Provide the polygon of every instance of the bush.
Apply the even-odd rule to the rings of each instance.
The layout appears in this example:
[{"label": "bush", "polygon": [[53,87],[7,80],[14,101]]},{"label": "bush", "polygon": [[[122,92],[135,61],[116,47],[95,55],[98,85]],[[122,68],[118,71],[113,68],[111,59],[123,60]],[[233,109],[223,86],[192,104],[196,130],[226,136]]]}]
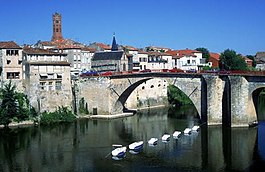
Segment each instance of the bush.
[{"label": "bush", "polygon": [[40,120],[40,124],[44,124],[46,125],[54,123],[69,122],[73,122],[76,118],[76,116],[72,113],[71,109],[70,111],[67,107],[59,107],[59,109],[58,109],[54,112],[46,112],[42,113]]}]

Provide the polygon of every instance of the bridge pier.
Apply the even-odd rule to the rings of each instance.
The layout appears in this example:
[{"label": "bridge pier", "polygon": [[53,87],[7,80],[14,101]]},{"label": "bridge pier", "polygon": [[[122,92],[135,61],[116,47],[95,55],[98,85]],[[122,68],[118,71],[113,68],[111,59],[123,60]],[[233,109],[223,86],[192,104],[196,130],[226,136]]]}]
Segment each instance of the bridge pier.
[{"label": "bridge pier", "polygon": [[255,107],[253,102],[251,90],[249,88],[249,82],[244,77],[240,76],[229,76],[229,78],[231,86],[231,127],[234,127],[247,126],[252,122],[257,120],[257,117]]},{"label": "bridge pier", "polygon": [[222,123],[222,101],[224,89],[225,82],[217,76],[215,75],[205,75],[202,77],[204,77],[206,84],[207,89],[206,92],[207,96],[206,97],[207,100],[203,100],[201,101],[206,101],[207,105],[206,107],[207,109],[207,121],[208,125],[221,125]]}]

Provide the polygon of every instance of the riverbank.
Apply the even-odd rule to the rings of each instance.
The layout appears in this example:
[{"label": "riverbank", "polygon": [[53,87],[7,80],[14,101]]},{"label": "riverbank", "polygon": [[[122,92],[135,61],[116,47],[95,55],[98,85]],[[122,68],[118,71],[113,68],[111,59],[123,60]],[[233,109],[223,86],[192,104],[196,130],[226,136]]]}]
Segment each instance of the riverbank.
[{"label": "riverbank", "polygon": [[111,119],[122,118],[132,116],[135,114],[132,112],[128,112],[130,113],[126,113],[111,115],[87,115],[79,118],[97,119]]},{"label": "riverbank", "polygon": [[[8,125],[9,128],[17,128],[30,126],[34,126],[35,125],[34,121],[23,121],[21,122],[13,122]],[[4,126],[4,125],[0,125],[0,129],[5,127]]]},{"label": "riverbank", "polygon": [[[134,115],[135,113],[136,112],[142,110],[158,108],[163,108],[168,106],[164,105],[157,105],[159,106],[154,106],[141,108],[137,109],[131,109],[130,112],[125,112],[120,114],[110,115],[91,115],[79,116],[76,118],[80,119],[84,118],[89,119],[113,119],[129,117]],[[24,127],[37,125],[33,122],[35,121],[23,121],[21,122],[13,122],[8,125],[9,128],[19,128]],[[0,125],[0,129],[4,128],[4,125]]]}]

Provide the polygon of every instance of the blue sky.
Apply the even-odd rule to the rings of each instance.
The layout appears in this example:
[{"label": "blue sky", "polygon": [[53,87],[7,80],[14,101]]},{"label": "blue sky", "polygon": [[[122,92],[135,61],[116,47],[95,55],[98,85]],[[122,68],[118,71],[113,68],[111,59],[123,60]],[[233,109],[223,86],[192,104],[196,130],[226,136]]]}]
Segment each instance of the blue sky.
[{"label": "blue sky", "polygon": [[0,41],[14,40],[19,44],[32,44],[40,40],[46,41],[51,39],[52,35],[52,14],[56,12],[61,13],[63,26],[62,30],[64,38],[72,39],[87,44],[94,42],[99,42],[111,44],[113,31],[116,33],[116,39],[118,44],[135,46],[136,47],[156,46],[167,47],[174,49],[179,49],[204,47],[213,52],[221,52],[228,48],[245,55],[249,54],[254,55],[259,51],[265,51],[265,0],[135,0],[131,1],[123,0],[24,0],[1,0],[1,5],[0,16],[2,17],[0,27]]}]

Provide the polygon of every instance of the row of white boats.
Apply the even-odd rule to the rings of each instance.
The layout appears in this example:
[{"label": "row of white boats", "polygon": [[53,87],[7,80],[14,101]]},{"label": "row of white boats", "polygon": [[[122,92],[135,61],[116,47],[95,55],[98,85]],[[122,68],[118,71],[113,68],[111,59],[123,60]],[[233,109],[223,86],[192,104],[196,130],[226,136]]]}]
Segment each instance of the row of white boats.
[{"label": "row of white boats", "polygon": [[[111,151],[113,159],[120,159],[124,157],[126,153],[127,149],[127,147],[126,146],[118,145],[113,145],[113,147],[118,147]],[[128,146],[130,153],[135,154],[139,153],[143,147],[144,141],[138,141],[132,143]],[[188,135],[191,134],[192,131],[198,131],[200,127],[196,125],[191,128],[187,128],[183,131],[184,135]],[[157,144],[158,140],[159,139],[154,137],[148,140],[148,142],[149,146],[153,146]],[[168,142],[170,139],[171,135],[169,134],[164,134],[161,139],[162,139],[162,142]],[[174,139],[178,139],[180,136],[182,132],[180,131],[175,131],[172,135]]]}]

